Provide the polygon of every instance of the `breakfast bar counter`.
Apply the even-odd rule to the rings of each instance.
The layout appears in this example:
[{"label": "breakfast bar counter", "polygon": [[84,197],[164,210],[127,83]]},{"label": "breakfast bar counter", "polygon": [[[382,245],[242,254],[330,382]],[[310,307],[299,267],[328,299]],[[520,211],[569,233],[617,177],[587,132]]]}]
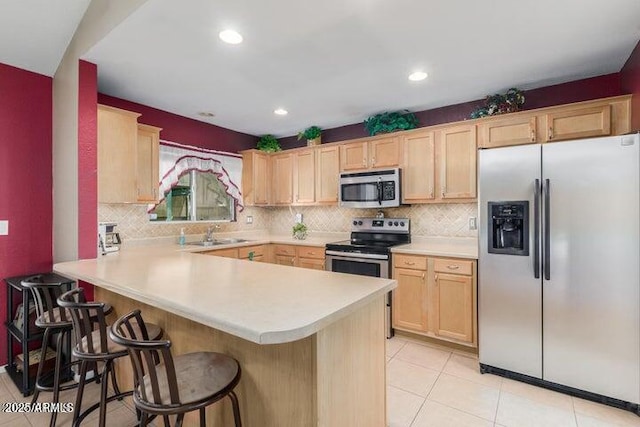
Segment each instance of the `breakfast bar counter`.
[{"label": "breakfast bar counter", "polygon": [[[211,256],[180,250],[175,244],[161,247],[134,248],[96,259],[57,263],[54,271],[95,285],[94,300],[108,302],[114,307],[114,318],[139,307],[145,319],[161,326],[171,341],[174,354],[205,350],[217,351],[236,357],[242,368],[242,379],[237,389],[244,426],[386,426],[385,391],[385,366],[384,295],[396,286],[395,281]],[[207,420],[212,425],[232,425],[231,404],[225,402],[209,407]],[[129,360],[124,360],[117,368],[119,380],[125,386],[132,387]],[[196,423],[196,417],[185,421]]]}]

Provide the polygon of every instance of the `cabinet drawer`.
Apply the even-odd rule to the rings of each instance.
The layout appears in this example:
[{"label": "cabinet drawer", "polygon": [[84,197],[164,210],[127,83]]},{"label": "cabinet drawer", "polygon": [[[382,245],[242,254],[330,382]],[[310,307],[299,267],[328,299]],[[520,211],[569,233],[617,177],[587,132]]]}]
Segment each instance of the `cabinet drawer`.
[{"label": "cabinet drawer", "polygon": [[239,254],[239,258],[244,259],[250,258],[249,257],[249,253],[253,251],[254,257],[263,256],[264,254],[264,246],[262,245],[258,245],[256,246],[250,246],[242,247],[238,248]]},{"label": "cabinet drawer", "polygon": [[296,254],[296,250],[295,246],[287,245],[281,245],[277,244],[275,245],[274,246],[274,253],[277,255],[282,255],[295,256]]},{"label": "cabinet drawer", "polygon": [[394,267],[409,269],[427,270],[427,258],[423,256],[405,255],[397,254],[393,254],[394,263]]},{"label": "cabinet drawer", "polygon": [[234,248],[233,248],[228,249],[215,250],[211,251],[201,252],[200,253],[208,255],[223,257],[232,258],[237,258],[238,256],[238,250]]},{"label": "cabinet drawer", "polygon": [[299,246],[298,249],[298,257],[318,259],[324,259],[325,255],[324,247],[304,246]]},{"label": "cabinet drawer", "polygon": [[434,272],[467,275],[472,275],[473,261],[469,261],[446,259],[434,259]]}]

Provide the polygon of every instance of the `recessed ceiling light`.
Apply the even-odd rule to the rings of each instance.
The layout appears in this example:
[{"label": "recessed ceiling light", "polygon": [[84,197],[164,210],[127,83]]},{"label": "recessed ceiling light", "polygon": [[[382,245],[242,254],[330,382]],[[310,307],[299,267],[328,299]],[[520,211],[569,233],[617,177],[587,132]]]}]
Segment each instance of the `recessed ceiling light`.
[{"label": "recessed ceiling light", "polygon": [[427,78],[428,76],[429,75],[425,72],[421,71],[417,71],[415,72],[414,72],[408,76],[408,79],[412,81],[421,81]]},{"label": "recessed ceiling light", "polygon": [[225,30],[224,30],[219,33],[219,38],[223,41],[230,44],[237,44],[242,43],[243,39],[242,35],[237,32],[237,31],[229,29]]},{"label": "recessed ceiling light", "polygon": [[202,117],[214,117],[215,115],[213,113],[209,112],[198,112],[197,114]]},{"label": "recessed ceiling light", "polygon": [[288,114],[288,111],[282,108],[277,108],[279,109],[274,110],[274,114],[283,116]]}]

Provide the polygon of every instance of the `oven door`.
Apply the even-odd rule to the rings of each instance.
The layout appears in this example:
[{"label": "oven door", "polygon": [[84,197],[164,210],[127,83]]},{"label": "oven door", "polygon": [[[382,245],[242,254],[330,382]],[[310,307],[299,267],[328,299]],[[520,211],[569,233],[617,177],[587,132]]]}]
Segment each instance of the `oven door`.
[{"label": "oven door", "polygon": [[328,271],[338,272],[361,275],[374,277],[389,278],[389,257],[385,255],[352,253],[326,250],[325,270]]}]

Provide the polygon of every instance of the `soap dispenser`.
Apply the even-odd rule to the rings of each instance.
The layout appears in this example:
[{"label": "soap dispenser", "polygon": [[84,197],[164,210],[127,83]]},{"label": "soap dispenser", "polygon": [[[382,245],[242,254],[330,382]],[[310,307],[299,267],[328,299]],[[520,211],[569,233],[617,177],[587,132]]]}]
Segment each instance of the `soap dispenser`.
[{"label": "soap dispenser", "polygon": [[185,245],[186,241],[184,229],[184,227],[180,229],[179,241],[179,245]]}]

